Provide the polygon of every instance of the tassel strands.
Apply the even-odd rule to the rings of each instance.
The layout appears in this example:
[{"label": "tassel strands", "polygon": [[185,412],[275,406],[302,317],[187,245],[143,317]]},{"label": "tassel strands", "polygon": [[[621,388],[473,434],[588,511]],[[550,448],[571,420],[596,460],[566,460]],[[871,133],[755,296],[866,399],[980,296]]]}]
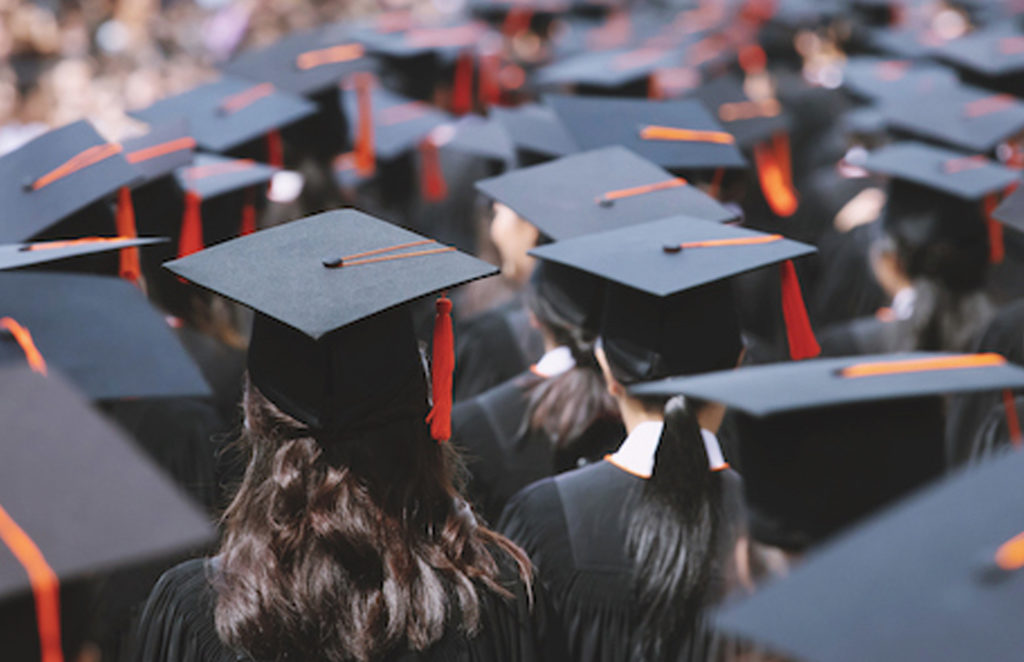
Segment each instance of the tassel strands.
[{"label": "tassel strands", "polygon": [[420,142],[419,148],[421,160],[421,191],[424,199],[430,202],[439,202],[447,197],[447,186],[440,160],[439,150],[435,141],[429,136]]},{"label": "tassel strands", "polygon": [[[120,237],[132,239],[137,237],[136,221],[131,193],[129,187],[121,187],[118,192],[116,215],[116,231]],[[120,255],[119,275],[126,280],[138,284],[141,274],[139,251],[138,247],[121,248]]]},{"label": "tassel strands", "polygon": [[361,177],[371,177],[375,171],[375,157],[374,134],[372,111],[372,88],[374,80],[370,73],[356,73],[353,80],[357,98],[357,130],[354,148],[354,158],[356,170]]},{"label": "tassel strands", "polygon": [[436,302],[436,312],[433,335],[431,371],[433,406],[425,421],[430,425],[432,437],[439,443],[448,441],[451,436],[451,414],[453,395],[452,391],[454,367],[455,362],[453,328],[451,316],[452,303],[443,292]]},{"label": "tassel strands", "polygon": [[787,260],[781,264],[781,301],[790,355],[793,360],[799,360],[816,357],[820,354],[820,347],[816,339],[807,313],[795,267],[791,260]]},{"label": "tassel strands", "polygon": [[204,248],[203,239],[203,230],[201,214],[202,198],[194,191],[186,191],[185,196],[185,202],[178,248],[178,258],[184,257],[200,251]]}]

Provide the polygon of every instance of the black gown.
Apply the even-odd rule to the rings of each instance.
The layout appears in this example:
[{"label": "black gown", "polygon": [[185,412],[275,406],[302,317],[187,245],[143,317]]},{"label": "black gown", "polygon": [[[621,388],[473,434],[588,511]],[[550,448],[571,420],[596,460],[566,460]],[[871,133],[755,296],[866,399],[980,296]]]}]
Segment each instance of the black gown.
[{"label": "black gown", "polygon": [[[474,637],[468,637],[456,628],[450,627],[436,644],[424,652],[396,651],[385,658],[387,662],[439,661],[463,662],[480,661],[559,661],[565,659],[560,634],[550,629],[555,623],[549,620],[547,600],[540,587],[534,587],[532,607],[511,561],[499,561],[502,568],[501,583],[513,592],[515,598],[509,601],[480,587],[480,630]],[[181,564],[164,574],[153,590],[140,621],[135,649],[137,662],[250,662],[252,658],[231,649],[221,642],[216,633],[213,615],[216,597],[209,578],[217,559],[194,559]],[[497,559],[508,558],[496,552]]]},{"label": "black gown", "polygon": [[508,303],[474,316],[459,324],[455,331],[456,357],[454,377],[454,398],[456,402],[470,398],[521,373],[541,357],[544,351],[543,340],[538,330],[531,327],[528,312],[519,298]]},{"label": "black gown", "polygon": [[526,420],[531,390],[546,379],[529,369],[515,377],[455,406],[452,413],[452,441],[463,456],[470,474],[467,494],[479,513],[490,523],[497,520],[509,498],[525,486],[542,478],[601,459],[606,453],[614,451],[624,437],[624,429],[617,419],[596,420],[580,437],[569,444],[573,452],[559,452],[544,430],[528,430]]},{"label": "black gown", "polygon": [[[641,636],[635,618],[640,611],[633,595],[633,566],[626,549],[629,505],[639,494],[645,480],[604,461],[531,484],[508,502],[497,528],[526,551],[536,566],[540,582],[549,595],[569,652],[567,659],[590,662],[637,660],[636,650]],[[742,499],[739,476],[730,470],[724,470],[723,509],[726,518],[738,518],[737,508]],[[728,544],[725,538],[735,535],[734,527],[722,526],[722,545]]]}]

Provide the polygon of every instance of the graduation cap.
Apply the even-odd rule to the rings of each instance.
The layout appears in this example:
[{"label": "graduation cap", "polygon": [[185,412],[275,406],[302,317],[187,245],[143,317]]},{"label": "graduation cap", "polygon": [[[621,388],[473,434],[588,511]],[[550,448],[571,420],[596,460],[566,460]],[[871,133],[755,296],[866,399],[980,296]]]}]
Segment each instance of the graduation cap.
[{"label": "graduation cap", "polygon": [[728,279],[772,264],[781,264],[782,305],[791,357],[804,359],[819,352],[805,309],[792,259],[815,252],[813,247],[777,236],[684,216],[675,216],[615,230],[560,241],[533,249],[529,254],[596,275],[609,282],[601,333],[604,350],[618,370],[616,377],[625,384],[676,374],[689,374],[735,366],[741,347],[735,304]]},{"label": "graduation cap", "polygon": [[63,628],[62,611],[71,620],[88,621],[91,613],[73,613],[62,588],[96,573],[159,559],[197,548],[213,540],[215,532],[205,516],[119,431],[102,417],[56,374],[44,378],[23,367],[0,368],[0,417],[5,429],[2,444],[3,461],[0,465],[0,577],[0,607],[5,615],[2,631],[6,655],[13,659],[63,660],[62,647],[70,656],[77,655],[74,627]]},{"label": "graduation cap", "polygon": [[[327,212],[226,242],[166,265],[175,274],[255,310],[248,360],[250,377],[262,393],[284,411],[314,428],[340,430],[361,425],[404,392],[412,394],[402,413],[417,417],[426,413],[426,393],[417,344],[406,303],[497,272],[494,267],[454,249],[354,210]],[[439,301],[433,346],[434,413],[429,418],[435,439],[448,439],[453,355],[449,299],[442,297]]]},{"label": "graduation cap", "polygon": [[867,45],[873,50],[886,54],[909,59],[924,59],[929,57],[948,40],[929,28],[896,26],[875,28],[868,31],[866,35]]},{"label": "graduation cap", "polygon": [[[234,159],[206,154],[199,154],[192,165],[175,170],[175,177],[184,194],[184,208],[179,237],[178,256],[182,257],[202,249],[204,245],[222,240],[226,237],[248,234],[256,230],[256,213],[253,191],[256,187],[267,184],[280,169],[247,159]],[[202,206],[204,202],[237,192],[244,192],[246,197],[243,202],[237,231],[221,227],[219,232],[214,232],[203,219]]]},{"label": "graduation cap", "polygon": [[[87,121],[80,121],[48,132],[0,158],[0,200],[5,210],[5,220],[0,225],[0,242],[9,243],[25,241],[39,236],[52,229],[64,237],[73,237],[114,231],[114,224],[106,211],[99,220],[81,216],[96,208],[95,204],[126,188],[138,178],[138,172],[125,160],[122,145],[105,141]],[[67,223],[56,226],[67,218]]]},{"label": "graduation cap", "polygon": [[683,55],[679,50],[641,45],[637,47],[595,52],[584,52],[546,66],[537,71],[534,83],[541,87],[568,85],[581,85],[607,91],[637,83],[647,84],[648,78],[658,70],[678,66],[682,63]]},{"label": "graduation cap", "polygon": [[[887,230],[896,230],[907,239],[921,242],[943,237],[961,237],[976,233],[970,218],[983,216],[987,223],[991,262],[1000,262],[1004,255],[1001,226],[991,215],[1001,194],[1021,181],[1019,172],[992,161],[981,155],[968,156],[950,150],[914,142],[902,142],[885,146],[870,153],[862,166],[867,171],[887,175],[897,180],[891,188],[891,202],[884,220]],[[921,196],[921,188],[929,189],[930,195]],[[921,215],[926,208],[933,213]],[[927,199],[927,208],[923,205],[922,198]]]},{"label": "graduation cap", "polygon": [[737,434],[752,535],[761,542],[797,552],[814,545],[875,510],[941,474],[945,467],[942,404],[936,396],[952,392],[1021,388],[1024,383],[1024,370],[995,354],[966,355],[910,353],[825,359],[749,367],[688,378],[672,379],[633,387],[634,395],[683,395],[724,404],[743,413],[737,420]]},{"label": "graduation cap", "polygon": [[152,126],[147,133],[121,141],[125,158],[138,172],[143,181],[135,185],[144,184],[169,175],[177,169],[192,163],[196,146],[196,142],[189,130],[188,122],[182,118],[163,124]]},{"label": "graduation cap", "polygon": [[935,55],[988,81],[997,80],[1024,73],[1024,35],[1013,24],[1007,25],[1003,24],[979,30],[948,42],[936,50]]},{"label": "graduation cap", "polygon": [[130,115],[151,125],[164,123],[184,118],[188,120],[191,133],[200,147],[213,152],[227,152],[259,138],[267,137],[267,161],[275,165],[283,165],[282,147],[278,130],[316,113],[316,105],[302,98],[279,90],[271,83],[259,83],[223,75],[218,79],[177,95],[163,99],[144,109],[131,111]]},{"label": "graduation cap", "polygon": [[735,214],[703,192],[623,147],[613,146],[572,155],[546,163],[512,171],[496,177],[479,181],[475,184],[480,192],[509,207],[521,217],[535,226],[545,236],[558,241],[576,236],[609,230],[682,213],[698,218],[721,222],[735,219]]},{"label": "graduation cap", "polygon": [[1020,595],[1024,592],[1022,520],[1024,453],[1012,452],[971,467],[925,489],[812,554],[781,579],[763,587],[754,596],[730,605],[714,619],[717,628],[788,656],[821,662],[928,660],[934,662],[1017,659],[1024,642],[1024,631],[1019,626]]},{"label": "graduation cap", "polygon": [[672,172],[747,167],[733,135],[726,132],[699,102],[690,100],[676,101],[654,101],[627,99],[548,95],[543,98],[555,111],[581,148],[590,149],[612,145],[622,145]]},{"label": "graduation cap", "polygon": [[0,365],[29,363],[44,372],[50,365],[62,373],[86,395],[94,400],[207,395],[209,390],[199,371],[159,313],[151,306],[137,287],[120,279],[92,275],[35,272],[8,272],[0,274],[0,313],[5,333],[0,334]]},{"label": "graduation cap", "polygon": [[165,242],[166,238],[87,237],[78,239],[14,244],[0,244],[0,271],[16,269],[46,264],[104,252]]},{"label": "graduation cap", "polygon": [[774,97],[752,100],[745,92],[741,81],[735,77],[728,76],[715,79],[697,89],[692,96],[703,103],[719,120],[726,131],[734,136],[738,145],[753,154],[761,189],[773,213],[783,217],[792,216],[798,209],[798,199],[792,180],[791,154],[788,134],[790,121],[785,113],[779,100]]},{"label": "graduation cap", "polygon": [[516,158],[515,147],[503,124],[494,118],[484,118],[474,115],[468,115],[449,125],[443,125],[434,130],[437,142],[443,148],[510,165]]},{"label": "graduation cap", "polygon": [[349,120],[350,139],[353,146],[353,161],[357,174],[367,178],[375,172],[377,160],[392,161],[415,151],[419,152],[421,171],[421,187],[424,199],[436,201],[445,197],[447,190],[440,164],[437,139],[432,133],[435,129],[452,121],[452,116],[428,103],[411,99],[385,89],[369,73],[354,76],[351,84],[341,91],[343,109]]},{"label": "graduation cap", "polygon": [[491,109],[491,116],[504,127],[522,157],[529,162],[564,156],[579,151],[577,145],[552,109],[538,104],[526,104],[513,108],[495,107]]},{"label": "graduation cap", "polygon": [[954,88],[960,82],[954,70],[938,63],[924,60],[898,59],[862,55],[850,57],[843,66],[842,85],[850,94],[868,101],[890,101],[910,95],[927,94],[937,90]]}]

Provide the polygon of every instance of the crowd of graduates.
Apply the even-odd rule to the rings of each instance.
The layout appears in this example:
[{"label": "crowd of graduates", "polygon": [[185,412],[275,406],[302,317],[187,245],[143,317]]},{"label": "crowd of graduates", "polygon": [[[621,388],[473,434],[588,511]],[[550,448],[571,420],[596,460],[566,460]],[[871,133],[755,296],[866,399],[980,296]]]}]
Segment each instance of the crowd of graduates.
[{"label": "crowd of graduates", "polygon": [[0,659],[17,661],[724,660],[1016,660],[1024,640],[1015,619],[1024,599],[1023,456],[1024,364],[1024,4],[978,0],[718,0],[619,3],[612,0],[473,0],[394,9],[332,3],[0,5],[0,341]]}]

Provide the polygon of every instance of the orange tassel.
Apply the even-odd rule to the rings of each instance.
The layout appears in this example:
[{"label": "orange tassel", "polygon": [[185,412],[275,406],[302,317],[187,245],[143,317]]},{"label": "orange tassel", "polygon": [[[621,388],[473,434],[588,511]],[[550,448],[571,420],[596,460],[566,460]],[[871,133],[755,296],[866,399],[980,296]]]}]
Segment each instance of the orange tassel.
[{"label": "orange tassel", "polygon": [[795,267],[791,260],[787,260],[781,264],[781,301],[790,355],[793,360],[799,360],[818,356],[821,351],[812,329],[806,309]]},{"label": "orange tassel", "polygon": [[432,377],[433,407],[426,419],[431,428],[431,435],[438,442],[444,442],[451,438],[451,414],[453,394],[452,389],[455,358],[454,351],[453,327],[451,318],[452,302],[443,294],[437,300],[433,337],[431,373]]},{"label": "orange tassel", "polygon": [[362,72],[355,74],[354,81],[357,98],[357,130],[354,148],[356,170],[360,176],[369,177],[375,173],[375,159],[374,132],[372,110],[372,94],[373,76],[368,73]]},{"label": "orange tassel", "polygon": [[250,189],[246,191],[244,204],[242,210],[239,236],[243,236],[251,234],[257,230],[255,205],[253,199],[253,191]]},{"label": "orange tassel", "polygon": [[282,137],[279,131],[273,130],[266,135],[266,141],[267,163],[272,166],[280,168],[284,168],[284,149]]},{"label": "orange tassel", "polygon": [[755,162],[762,191],[771,209],[778,217],[791,217],[798,209],[798,199],[792,184],[791,158],[788,136],[780,133],[773,137],[771,146],[761,143],[754,148]]},{"label": "orange tassel", "polygon": [[983,203],[987,226],[990,247],[989,260],[990,264],[998,264],[1002,262],[1005,256],[1005,248],[1003,238],[1003,228],[1001,223],[991,215],[999,203],[997,195],[990,195],[985,198]]},{"label": "orange tassel", "polygon": [[181,227],[179,242],[178,257],[181,258],[202,250],[204,248],[201,209],[202,200],[198,193],[188,190],[185,194],[185,204]]},{"label": "orange tassel", "polygon": [[1003,401],[1008,432],[1010,440],[1014,447],[1020,448],[1022,444],[1022,434],[1013,392],[1009,389],[1003,390]]},{"label": "orange tassel", "polygon": [[513,38],[529,29],[532,21],[533,13],[531,9],[523,7],[512,7],[508,12],[502,24],[501,33],[508,38]]},{"label": "orange tassel", "polygon": [[453,113],[460,115],[470,112],[473,108],[473,71],[474,67],[473,54],[469,51],[462,51],[456,60],[452,92],[451,108]]},{"label": "orange tassel", "polygon": [[480,57],[478,80],[478,99],[481,105],[486,108],[500,103],[501,92],[499,80],[500,57],[497,53]]},{"label": "orange tassel", "polygon": [[429,136],[420,142],[421,170],[421,189],[423,198],[430,202],[437,202],[443,200],[447,195],[447,187],[440,161],[438,147]]},{"label": "orange tassel", "polygon": [[[118,197],[116,215],[116,229],[118,236],[126,238],[137,238],[136,223],[131,192],[128,187],[121,187],[118,192]],[[141,273],[139,251],[138,247],[121,248],[119,272],[122,279],[138,284]]]},{"label": "orange tassel", "polygon": [[29,367],[35,372],[44,376],[47,376],[47,368],[45,360],[35,344],[33,339],[29,330],[10,317],[0,318],[0,329],[7,330],[18,344],[24,353]]}]

